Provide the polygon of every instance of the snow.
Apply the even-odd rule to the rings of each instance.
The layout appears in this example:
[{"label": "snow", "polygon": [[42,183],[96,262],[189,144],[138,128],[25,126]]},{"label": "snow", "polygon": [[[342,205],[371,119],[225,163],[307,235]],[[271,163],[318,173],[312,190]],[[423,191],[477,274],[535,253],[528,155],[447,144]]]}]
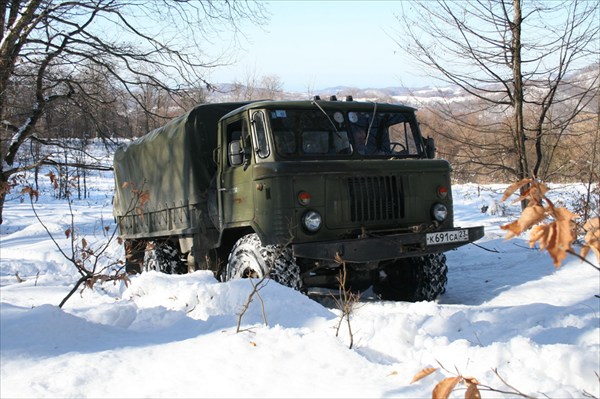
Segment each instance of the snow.
[{"label": "snow", "polygon": [[[0,228],[0,397],[333,397],[356,398],[394,397],[413,398],[430,397],[436,383],[456,373],[477,378],[481,383],[500,390],[510,391],[493,370],[514,388],[534,397],[579,398],[590,394],[600,398],[600,298],[600,278],[597,270],[572,257],[556,270],[548,254],[528,247],[526,236],[507,241],[499,226],[515,218],[519,207],[498,203],[505,186],[464,184],[453,187],[457,224],[463,226],[485,225],[486,235],[481,241],[447,253],[450,274],[446,293],[435,302],[410,303],[364,300],[357,304],[351,319],[354,344],[351,350],[347,325],[343,322],[336,337],[340,311],[271,281],[259,292],[265,306],[256,298],[241,320],[241,332],[236,333],[239,315],[253,287],[248,279],[221,283],[206,271],[174,276],[151,272],[132,277],[130,284],[109,282],[76,292],[62,309],[57,306],[79,277],[34,217],[27,198],[22,203],[14,194],[5,206],[4,223]],[[88,177],[88,185],[95,187],[89,199],[73,201],[72,208],[77,234],[98,247],[107,241],[104,226],[114,227],[111,212],[112,175],[107,171]],[[55,199],[47,186],[34,207],[60,246],[70,254],[70,243],[63,232],[71,226],[71,212],[65,201]],[[554,186],[549,195],[568,204],[582,187],[578,185]],[[424,367],[445,367],[411,385],[411,378]],[[115,242],[108,247],[106,262],[123,257],[123,249]],[[483,398],[515,397],[485,390]],[[465,388],[460,385],[451,397],[463,397]]]}]

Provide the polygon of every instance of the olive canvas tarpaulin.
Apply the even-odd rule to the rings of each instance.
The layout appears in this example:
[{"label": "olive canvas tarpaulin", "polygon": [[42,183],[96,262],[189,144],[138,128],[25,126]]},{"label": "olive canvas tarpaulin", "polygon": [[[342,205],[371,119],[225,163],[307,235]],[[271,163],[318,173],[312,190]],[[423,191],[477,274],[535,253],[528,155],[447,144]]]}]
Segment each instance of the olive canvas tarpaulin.
[{"label": "olive canvas tarpaulin", "polygon": [[[216,170],[212,154],[217,145],[217,131],[219,118],[247,103],[201,104],[185,114],[174,119],[167,124],[117,150],[114,157],[115,189],[114,214],[120,221],[121,234],[127,237],[189,233],[199,225],[200,219],[205,217],[207,190]],[[137,198],[139,191],[147,191],[148,197],[142,208],[138,208],[139,202]]]}]

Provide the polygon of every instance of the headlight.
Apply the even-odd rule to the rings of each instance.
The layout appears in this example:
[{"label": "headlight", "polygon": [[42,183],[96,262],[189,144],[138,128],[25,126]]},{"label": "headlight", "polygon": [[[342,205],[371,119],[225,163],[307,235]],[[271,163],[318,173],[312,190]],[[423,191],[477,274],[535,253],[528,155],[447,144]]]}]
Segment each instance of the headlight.
[{"label": "headlight", "polygon": [[437,203],[433,205],[432,210],[432,215],[434,219],[440,222],[442,222],[446,219],[448,215],[448,211],[446,206],[445,205],[440,203]]},{"label": "headlight", "polygon": [[315,211],[310,210],[303,214],[302,223],[305,228],[308,232],[313,233],[317,231],[321,228],[322,222],[322,218],[319,213]]}]

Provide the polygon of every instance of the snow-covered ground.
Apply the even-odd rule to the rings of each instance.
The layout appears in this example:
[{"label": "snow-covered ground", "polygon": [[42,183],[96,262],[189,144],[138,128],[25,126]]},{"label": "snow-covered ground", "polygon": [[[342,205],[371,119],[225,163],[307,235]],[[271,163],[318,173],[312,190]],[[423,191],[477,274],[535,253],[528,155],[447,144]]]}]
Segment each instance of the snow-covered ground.
[{"label": "snow-covered ground", "polygon": [[[79,276],[59,252],[33,214],[27,200],[21,203],[15,195],[6,205],[0,233],[0,357],[0,397],[370,397],[429,398],[436,383],[457,373],[477,378],[480,383],[505,391],[516,389],[531,396],[556,398],[600,396],[600,298],[600,279],[598,271],[572,257],[556,270],[548,254],[529,248],[525,236],[506,241],[499,226],[514,218],[519,208],[508,206],[503,216],[498,201],[505,186],[458,185],[454,189],[457,225],[486,225],[486,237],[479,242],[448,253],[449,279],[446,293],[435,303],[414,303],[365,301],[358,304],[350,320],[355,344],[350,350],[348,329],[343,323],[336,337],[339,312],[272,281],[261,291],[268,326],[264,322],[260,301],[255,300],[242,320],[243,332],[235,333],[239,314],[252,288],[248,279],[219,284],[208,271],[175,276],[150,272],[131,278],[131,284],[107,282],[75,293],[62,309],[57,306]],[[104,226],[112,226],[111,201],[112,179],[110,173],[95,174],[88,183],[93,188],[90,199],[74,201],[72,209],[78,234],[92,244],[106,240]],[[69,242],[64,233],[70,225],[71,213],[67,204],[46,192],[34,206],[60,245],[68,249]],[[548,196],[569,202],[581,186],[554,187]],[[412,385],[410,379],[424,367],[444,367]],[[116,242],[108,250],[109,258],[123,258],[122,250]],[[498,392],[482,391],[483,398],[504,397]],[[464,397],[464,387],[459,386],[451,397]],[[480,212],[485,204],[489,212]],[[498,376],[513,387],[507,387]]]}]

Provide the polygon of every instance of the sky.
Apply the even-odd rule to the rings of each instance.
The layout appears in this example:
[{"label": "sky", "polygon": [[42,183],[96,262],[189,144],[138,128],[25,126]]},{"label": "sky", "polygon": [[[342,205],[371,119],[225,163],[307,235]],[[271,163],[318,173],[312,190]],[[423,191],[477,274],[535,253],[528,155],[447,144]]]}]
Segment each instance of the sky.
[{"label": "sky", "polygon": [[211,73],[212,81],[219,82],[245,81],[250,76],[277,75],[283,83],[285,90],[305,92],[323,88],[339,86],[353,86],[363,88],[378,88],[394,86],[417,87],[432,83],[410,68],[409,62],[401,56],[398,45],[393,41],[400,24],[397,18],[408,4],[397,1],[341,1],[273,1],[265,4],[271,18],[264,25],[256,26],[246,24],[242,27],[245,37],[240,41],[241,50],[236,51],[236,59],[233,65],[218,68]]}]

